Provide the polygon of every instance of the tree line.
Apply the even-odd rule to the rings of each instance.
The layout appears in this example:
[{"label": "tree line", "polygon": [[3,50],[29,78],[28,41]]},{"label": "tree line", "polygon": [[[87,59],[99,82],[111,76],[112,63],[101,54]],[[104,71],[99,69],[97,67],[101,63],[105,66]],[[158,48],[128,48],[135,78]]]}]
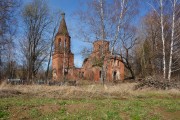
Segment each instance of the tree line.
[{"label": "tree line", "polygon": [[[28,80],[30,82],[38,78],[41,79],[47,79],[51,77],[50,70],[50,63],[52,52],[53,42],[55,34],[57,30],[57,27],[59,23],[60,16],[60,12],[57,10],[56,12],[52,12],[49,7],[45,0],[32,0],[31,2],[21,6],[22,1],[18,0],[6,0],[8,1],[0,0],[0,7],[3,9],[0,9],[0,25],[1,29],[0,36],[0,79],[13,78],[20,78],[24,80]],[[19,36],[16,34],[21,34]]]}]

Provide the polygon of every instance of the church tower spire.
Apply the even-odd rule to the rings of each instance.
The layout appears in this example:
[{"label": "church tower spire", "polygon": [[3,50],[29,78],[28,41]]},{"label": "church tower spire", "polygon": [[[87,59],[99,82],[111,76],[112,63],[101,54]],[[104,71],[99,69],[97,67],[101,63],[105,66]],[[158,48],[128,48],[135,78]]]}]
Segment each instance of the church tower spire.
[{"label": "church tower spire", "polygon": [[55,46],[55,51],[57,52],[64,53],[64,50],[66,53],[70,53],[71,51],[70,46],[71,48],[71,43],[69,34],[66,23],[65,18],[65,13],[62,13],[61,15],[62,17],[58,31],[56,35]]},{"label": "church tower spire", "polygon": [[74,55],[71,51],[71,38],[68,31],[65,19],[65,13],[61,13],[62,17],[58,31],[55,37],[54,44],[54,52],[52,58],[53,77],[54,80],[59,80],[63,78],[71,72],[68,72],[74,68]]},{"label": "church tower spire", "polygon": [[65,18],[65,13],[63,13],[61,14],[62,18],[62,21],[61,19],[60,25],[58,31],[58,33],[56,34],[63,35],[69,36],[69,33],[68,32],[66,23]]}]

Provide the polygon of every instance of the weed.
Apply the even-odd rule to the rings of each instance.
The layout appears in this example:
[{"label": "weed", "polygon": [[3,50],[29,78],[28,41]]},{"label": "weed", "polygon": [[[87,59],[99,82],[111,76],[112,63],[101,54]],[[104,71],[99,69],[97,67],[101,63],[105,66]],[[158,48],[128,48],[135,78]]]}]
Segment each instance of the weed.
[{"label": "weed", "polygon": [[60,101],[59,104],[60,105],[62,106],[67,104],[67,102],[65,101]]},{"label": "weed", "polygon": [[6,110],[0,110],[0,119],[4,120],[8,118],[9,114]]},{"label": "weed", "polygon": [[106,115],[107,113],[107,120],[111,120],[109,119],[113,120],[111,119],[115,120],[119,120],[120,119],[119,114],[117,111],[107,111]]},{"label": "weed", "polygon": [[60,109],[59,113],[61,114],[65,114],[66,113],[66,109],[64,107]]},{"label": "weed", "polygon": [[32,118],[36,118],[40,116],[41,114],[38,109],[34,108],[30,110],[29,113]]}]

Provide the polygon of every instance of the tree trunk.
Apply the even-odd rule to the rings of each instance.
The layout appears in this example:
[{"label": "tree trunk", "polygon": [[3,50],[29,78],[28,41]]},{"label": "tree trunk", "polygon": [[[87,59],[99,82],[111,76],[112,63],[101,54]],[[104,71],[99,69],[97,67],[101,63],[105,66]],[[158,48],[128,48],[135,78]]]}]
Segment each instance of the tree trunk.
[{"label": "tree trunk", "polygon": [[46,81],[48,79],[49,69],[51,58],[52,54],[52,50],[54,42],[54,37],[56,30],[57,27],[55,27],[53,31],[53,35],[51,41],[51,46],[50,50],[48,63],[47,67],[46,74],[45,73]]},{"label": "tree trunk", "polygon": [[164,31],[164,24],[163,11],[163,0],[160,0],[161,13],[160,18],[161,16],[161,31],[162,33],[161,34],[163,46],[163,77],[166,78],[166,57],[165,48],[165,44]]},{"label": "tree trunk", "polygon": [[105,74],[104,67],[105,69],[104,60],[105,55],[104,50],[104,41],[102,40],[105,40],[105,33],[104,18],[104,11],[103,7],[104,9],[104,4],[103,0],[100,0],[100,8],[101,16],[100,17],[101,21],[101,25],[102,33],[101,32],[102,39],[101,54],[101,58],[103,65],[101,67],[101,77],[103,85],[105,84]]},{"label": "tree trunk", "polygon": [[124,10],[125,0],[121,0],[121,10],[118,23],[116,32],[115,37],[113,41],[112,47],[111,50],[111,56],[113,54],[115,45],[117,41],[120,29],[120,25],[123,17]]},{"label": "tree trunk", "polygon": [[174,1],[172,7],[173,5],[173,11],[172,24],[172,32],[171,30],[172,34],[171,32],[171,38],[170,51],[169,65],[168,79],[170,81],[171,80],[172,66],[172,62],[173,52],[174,38],[175,24],[175,4],[176,6],[175,0]]}]

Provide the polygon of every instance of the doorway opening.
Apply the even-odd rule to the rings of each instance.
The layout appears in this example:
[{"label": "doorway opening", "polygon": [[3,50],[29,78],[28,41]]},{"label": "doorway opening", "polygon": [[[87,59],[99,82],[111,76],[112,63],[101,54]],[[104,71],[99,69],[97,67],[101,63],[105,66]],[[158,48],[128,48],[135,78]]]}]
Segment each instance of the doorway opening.
[{"label": "doorway opening", "polygon": [[100,70],[99,72],[99,77],[100,81],[102,77],[102,72]]},{"label": "doorway opening", "polygon": [[113,81],[115,81],[117,77],[117,72],[115,70],[113,73]]}]

